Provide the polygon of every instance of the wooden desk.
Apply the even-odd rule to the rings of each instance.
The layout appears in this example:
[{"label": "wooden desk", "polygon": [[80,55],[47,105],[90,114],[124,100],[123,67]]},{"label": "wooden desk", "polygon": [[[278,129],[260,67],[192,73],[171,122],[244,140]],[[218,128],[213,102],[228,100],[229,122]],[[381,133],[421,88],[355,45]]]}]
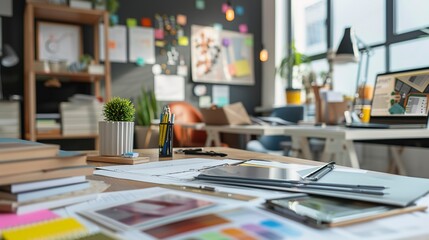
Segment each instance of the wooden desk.
[{"label": "wooden desk", "polygon": [[[377,140],[400,139],[404,139],[429,138],[429,129],[380,129],[348,128],[337,126],[328,126],[324,127],[312,126],[296,126],[285,129],[284,134],[292,137],[293,149],[297,150],[301,148],[301,152],[295,151],[293,155],[294,157],[301,156],[308,159],[313,159],[309,147],[307,139],[310,138],[322,138],[326,139],[325,147],[322,157],[322,161],[328,161],[333,159],[342,165],[348,165],[355,168],[359,168],[359,160],[354,145],[354,141],[361,140]],[[400,147],[394,146],[390,146],[389,149],[392,153],[393,161],[392,163],[398,168],[398,173],[402,175],[406,175],[406,171],[401,160]]]},{"label": "wooden desk", "polygon": [[[262,159],[290,163],[294,163],[314,165],[318,165],[321,163],[318,162],[300,159],[273,155],[261,153],[257,153],[248,151],[230,148],[220,147],[207,147],[203,150],[211,151],[220,152],[228,154],[227,158],[238,159]],[[107,191],[114,191],[136,189],[158,186],[157,184],[134,181],[112,178],[100,176],[91,176],[87,178],[97,180],[101,180],[111,185]],[[180,154],[174,153],[172,158],[158,158],[158,149],[139,149],[134,151],[141,153],[140,156],[146,156],[150,158],[150,161],[164,161],[173,159],[198,158],[223,159],[225,158],[220,157],[215,157],[196,155],[190,155]],[[94,162],[88,162],[89,165],[98,166],[102,166],[113,165],[108,163]]]}]

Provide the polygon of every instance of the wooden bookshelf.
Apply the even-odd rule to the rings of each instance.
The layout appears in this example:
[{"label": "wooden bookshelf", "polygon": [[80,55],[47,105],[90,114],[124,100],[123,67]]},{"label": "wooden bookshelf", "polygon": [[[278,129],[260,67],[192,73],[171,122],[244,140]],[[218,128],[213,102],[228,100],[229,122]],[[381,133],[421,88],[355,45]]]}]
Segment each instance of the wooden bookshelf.
[{"label": "wooden bookshelf", "polygon": [[[36,81],[56,78],[61,81],[86,83],[93,84],[93,95],[99,97],[103,97],[105,101],[109,101],[111,94],[111,86],[110,65],[108,51],[108,26],[109,28],[108,14],[106,11],[87,9],[71,8],[67,6],[39,3],[33,3],[29,2],[26,6],[24,17],[24,105],[25,113],[24,117],[25,139],[33,141],[44,139],[65,139],[94,138],[96,148],[98,145],[98,135],[94,134],[70,136],[66,136],[59,134],[48,135],[46,134],[37,134],[36,127],[36,99],[37,94],[36,87]],[[104,62],[104,74],[93,74],[82,72],[44,72],[35,70],[36,52],[36,21],[40,20],[58,23],[68,23],[83,26],[91,26],[93,34],[93,56],[96,64],[100,64],[99,55],[99,46],[100,36],[99,25],[103,25],[103,33],[105,42],[103,51],[106,59]],[[104,96],[102,96],[101,84],[104,80]]]}]

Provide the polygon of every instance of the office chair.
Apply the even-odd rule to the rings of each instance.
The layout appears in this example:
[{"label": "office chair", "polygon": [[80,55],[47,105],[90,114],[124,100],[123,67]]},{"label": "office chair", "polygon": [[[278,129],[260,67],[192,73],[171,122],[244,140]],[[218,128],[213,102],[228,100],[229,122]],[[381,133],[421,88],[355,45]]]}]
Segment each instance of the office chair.
[{"label": "office chair", "polygon": [[[246,149],[252,151],[274,154],[279,155],[287,155],[288,151],[291,146],[291,138],[287,136],[261,136],[256,140],[252,140],[247,143]],[[294,105],[291,105],[283,107],[275,108],[270,115],[272,117],[277,117],[290,122],[297,123],[304,118],[304,106]]]},{"label": "office chair", "polygon": [[203,130],[187,129],[185,133],[179,123],[181,122],[189,124],[190,123],[198,123],[203,122],[203,117],[200,111],[188,102],[180,101],[182,102],[171,102],[169,105],[171,113],[175,114],[175,124],[173,128],[174,132],[173,137],[174,140],[173,145],[175,147],[183,146],[192,147],[200,147],[204,146],[207,136],[205,131]]}]

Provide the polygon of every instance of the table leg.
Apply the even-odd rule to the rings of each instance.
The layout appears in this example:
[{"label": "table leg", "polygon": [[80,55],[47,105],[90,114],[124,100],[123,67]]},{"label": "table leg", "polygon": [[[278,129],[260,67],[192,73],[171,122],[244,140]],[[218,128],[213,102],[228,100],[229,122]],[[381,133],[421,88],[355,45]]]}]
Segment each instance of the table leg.
[{"label": "table leg", "polygon": [[406,170],[403,162],[401,158],[403,147],[391,146],[389,146],[389,150],[391,153],[391,155],[392,159],[390,164],[392,169],[395,170],[397,170],[397,173],[401,175],[407,175],[407,171]]},{"label": "table leg", "polygon": [[346,153],[348,156],[350,163],[351,167],[356,168],[360,168],[358,157],[354,145],[353,141],[349,140],[345,140],[343,145],[345,148]]},{"label": "table leg", "polygon": [[336,160],[339,164],[344,165],[349,165],[354,168],[359,168],[359,163],[355,147],[353,141],[349,140],[329,138],[326,141],[324,151],[321,160],[325,162]]},{"label": "table leg", "polygon": [[210,130],[206,130],[207,136],[207,138],[205,144],[206,147],[210,147],[212,144],[213,141],[215,147],[220,147],[221,145],[220,136],[220,132],[218,131]]}]

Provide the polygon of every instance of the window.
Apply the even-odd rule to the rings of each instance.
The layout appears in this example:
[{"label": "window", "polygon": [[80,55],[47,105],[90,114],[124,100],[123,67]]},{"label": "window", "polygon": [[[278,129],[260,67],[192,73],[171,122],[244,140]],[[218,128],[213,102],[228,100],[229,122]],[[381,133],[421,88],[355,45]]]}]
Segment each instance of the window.
[{"label": "window", "polygon": [[415,40],[403,42],[391,45],[391,56],[390,61],[391,71],[396,71],[416,68],[425,67],[429,66],[429,47],[428,49],[429,43],[429,38],[428,37],[424,38],[420,38]]},{"label": "window", "polygon": [[396,19],[395,24],[395,33],[400,34],[411,31],[423,28],[429,27],[429,16],[428,12],[429,6],[429,1],[425,0],[395,0],[395,15]]},{"label": "window", "polygon": [[327,51],[326,38],[326,0],[311,0],[307,1],[297,0],[292,0],[293,28],[293,37],[298,51],[308,55],[313,55],[322,53]]}]

